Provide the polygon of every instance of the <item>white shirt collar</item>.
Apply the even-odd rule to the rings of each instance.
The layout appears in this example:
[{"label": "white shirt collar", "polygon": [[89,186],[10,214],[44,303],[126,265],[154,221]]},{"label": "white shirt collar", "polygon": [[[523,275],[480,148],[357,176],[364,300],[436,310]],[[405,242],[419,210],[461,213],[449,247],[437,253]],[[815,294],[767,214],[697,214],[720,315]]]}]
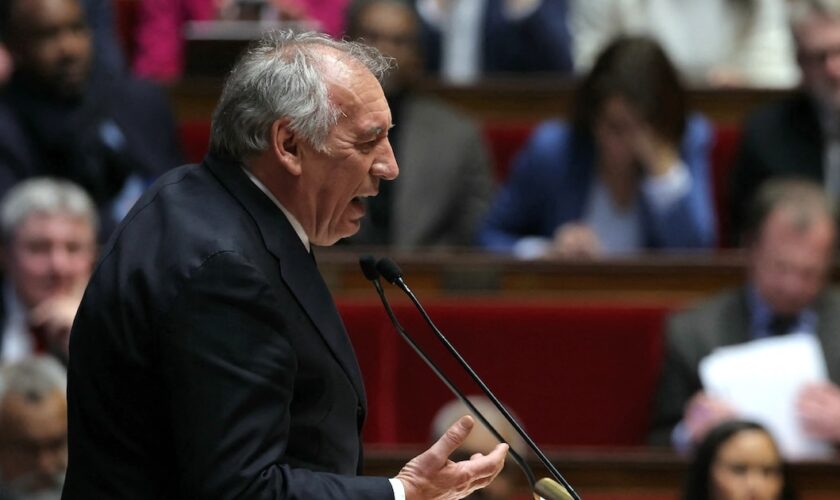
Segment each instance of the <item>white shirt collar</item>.
[{"label": "white shirt collar", "polygon": [[310,242],[308,237],[299,221],[285,208],[260,180],[256,177],[246,168],[242,167],[243,170],[252,182],[278,207],[284,214],[292,226],[295,232],[300,239],[307,251],[307,252],[311,252]]},{"label": "white shirt collar", "polygon": [[12,284],[7,279],[2,286],[2,297],[6,313],[5,322],[2,326],[2,349],[0,349],[0,360],[7,362],[17,361],[31,355],[35,350],[35,344],[29,330],[26,312],[16,293]]}]

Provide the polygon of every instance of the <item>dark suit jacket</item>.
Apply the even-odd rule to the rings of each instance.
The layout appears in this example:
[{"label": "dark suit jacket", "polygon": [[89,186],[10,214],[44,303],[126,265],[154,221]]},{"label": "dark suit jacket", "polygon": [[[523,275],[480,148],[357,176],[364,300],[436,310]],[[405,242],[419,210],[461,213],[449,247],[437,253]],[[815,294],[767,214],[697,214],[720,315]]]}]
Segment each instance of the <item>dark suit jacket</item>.
[{"label": "dark suit jacket", "polygon": [[823,168],[824,140],[815,104],[807,94],[799,92],[760,109],[748,117],[743,128],[743,134],[735,164],[731,172],[729,197],[730,205],[732,240],[736,242],[738,233],[743,229],[743,218],[750,201],[759,185],[767,179],[792,176],[808,178],[822,184],[824,175]]},{"label": "dark suit jacket", "polygon": [[[571,40],[567,23],[567,0],[544,0],[536,11],[522,19],[511,22],[504,12],[505,0],[488,0],[485,8],[480,43],[480,69],[483,74],[503,73],[554,72],[568,74],[572,72]],[[441,35],[435,27],[423,22],[421,38],[427,69],[434,73],[440,72],[442,44]]]},{"label": "dark suit jacket", "polygon": [[69,422],[69,465],[63,498],[306,498],[389,499],[394,497],[388,479],[353,477],[361,468],[360,431],[367,407],[358,365],[336,308],[314,262],[280,210],[246,176],[238,164],[208,157],[202,165],[185,166],[167,173],[140,199],[106,246],[83,299],[72,333],[68,386]]},{"label": "dark suit jacket", "polygon": [[114,226],[111,207],[129,177],[133,176],[149,183],[164,171],[182,163],[175,123],[162,89],[150,83],[130,78],[92,78],[82,99],[73,101],[52,98],[23,76],[17,76],[0,95],[0,197],[16,183],[30,177],[48,175],[72,180],[84,188],[102,210],[105,229],[112,230]]},{"label": "dark suit jacket", "polygon": [[[721,294],[689,310],[678,313],[669,318],[667,326],[666,355],[654,401],[652,427],[649,437],[650,444],[669,447],[672,429],[682,419],[685,405],[691,397],[702,388],[698,370],[700,361],[718,347],[737,344],[749,341],[749,328],[750,316],[745,288]],[[840,292],[828,290],[815,302],[815,310],[818,316],[817,334],[825,356],[829,377],[835,384],[840,384]]]}]

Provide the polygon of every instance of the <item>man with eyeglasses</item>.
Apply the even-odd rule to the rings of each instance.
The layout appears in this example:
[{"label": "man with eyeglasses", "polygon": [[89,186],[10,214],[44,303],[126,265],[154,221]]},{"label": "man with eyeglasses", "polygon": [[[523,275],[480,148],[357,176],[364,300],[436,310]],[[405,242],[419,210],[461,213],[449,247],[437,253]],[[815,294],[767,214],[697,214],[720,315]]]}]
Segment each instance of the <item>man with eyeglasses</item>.
[{"label": "man with eyeglasses", "polygon": [[795,176],[811,179],[822,184],[834,204],[840,199],[840,0],[791,0],[789,4],[789,19],[802,78],[800,89],[788,96],[760,109],[748,118],[743,129],[743,136],[737,161],[731,174],[729,198],[732,234],[737,234],[741,228],[745,209],[759,185],[771,177]]}]

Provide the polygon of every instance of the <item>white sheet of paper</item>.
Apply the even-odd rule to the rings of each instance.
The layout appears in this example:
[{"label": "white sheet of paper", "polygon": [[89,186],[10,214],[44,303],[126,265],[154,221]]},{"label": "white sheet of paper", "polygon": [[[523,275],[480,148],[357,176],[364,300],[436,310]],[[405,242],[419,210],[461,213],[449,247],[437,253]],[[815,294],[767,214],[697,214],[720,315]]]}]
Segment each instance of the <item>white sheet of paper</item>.
[{"label": "white sheet of paper", "polygon": [[827,371],[822,351],[816,336],[804,333],[794,333],[782,336],[763,339],[717,349],[701,361],[699,368],[701,381],[708,394],[722,399],[731,405],[744,417],[764,424],[773,433],[786,459],[818,459],[832,456],[832,449],[828,444],[809,438],[801,431],[797,418],[795,404],[799,392],[805,384],[827,380]]}]

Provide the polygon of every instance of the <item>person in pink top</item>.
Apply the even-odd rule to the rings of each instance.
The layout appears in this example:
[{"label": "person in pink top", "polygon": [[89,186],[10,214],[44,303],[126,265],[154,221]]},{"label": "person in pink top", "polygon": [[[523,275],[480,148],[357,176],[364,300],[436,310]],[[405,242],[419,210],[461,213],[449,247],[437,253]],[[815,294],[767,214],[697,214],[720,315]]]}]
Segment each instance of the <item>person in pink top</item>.
[{"label": "person in pink top", "polygon": [[[137,27],[135,32],[136,52],[133,59],[132,68],[136,75],[163,83],[170,83],[181,77],[184,66],[184,39],[182,33],[184,24],[189,21],[198,21],[224,18],[238,0],[140,0],[137,15]],[[310,20],[322,31],[334,37],[340,37],[344,30],[344,14],[348,0],[266,0],[276,12],[280,20]]]}]

